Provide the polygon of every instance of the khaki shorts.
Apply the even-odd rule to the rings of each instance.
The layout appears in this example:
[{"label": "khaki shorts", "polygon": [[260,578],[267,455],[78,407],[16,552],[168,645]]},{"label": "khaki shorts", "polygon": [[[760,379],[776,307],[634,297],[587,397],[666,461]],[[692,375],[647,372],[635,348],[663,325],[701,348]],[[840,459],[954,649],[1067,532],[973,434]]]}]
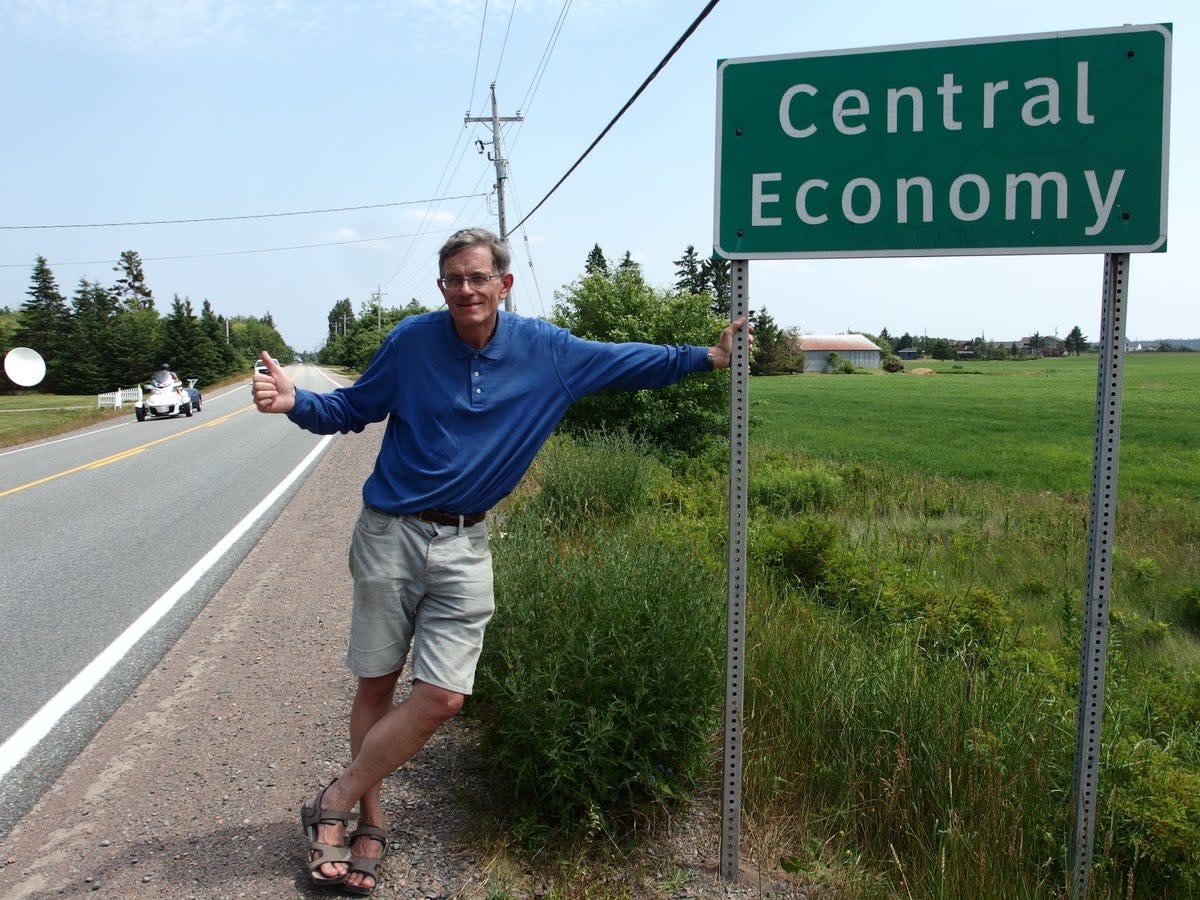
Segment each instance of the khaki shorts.
[{"label": "khaki shorts", "polygon": [[471,694],[485,629],[494,611],[493,577],[486,522],[464,527],[433,524],[410,516],[395,516],[365,506],[355,525],[348,561],[353,582],[353,604],[346,666],[359,677],[381,677],[401,670],[410,652],[413,678],[462,694]]}]

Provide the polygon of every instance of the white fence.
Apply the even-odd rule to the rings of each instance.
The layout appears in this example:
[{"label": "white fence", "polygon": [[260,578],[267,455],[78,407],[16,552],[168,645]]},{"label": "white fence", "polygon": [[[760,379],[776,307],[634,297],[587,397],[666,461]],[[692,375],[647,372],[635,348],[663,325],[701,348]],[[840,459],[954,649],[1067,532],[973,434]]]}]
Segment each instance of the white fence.
[{"label": "white fence", "polygon": [[97,408],[120,408],[123,404],[135,402],[141,398],[141,388],[133,387],[97,395]]}]

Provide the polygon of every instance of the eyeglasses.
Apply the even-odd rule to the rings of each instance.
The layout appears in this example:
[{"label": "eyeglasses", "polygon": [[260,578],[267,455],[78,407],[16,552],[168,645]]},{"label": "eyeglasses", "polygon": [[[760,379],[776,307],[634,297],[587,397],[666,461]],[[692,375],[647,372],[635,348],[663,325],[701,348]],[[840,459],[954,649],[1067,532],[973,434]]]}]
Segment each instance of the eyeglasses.
[{"label": "eyeglasses", "polygon": [[446,290],[457,290],[462,288],[464,283],[469,284],[472,289],[480,290],[487,286],[492,279],[504,277],[496,274],[488,274],[477,272],[467,276],[457,275],[451,275],[439,278],[437,282],[440,287]]}]

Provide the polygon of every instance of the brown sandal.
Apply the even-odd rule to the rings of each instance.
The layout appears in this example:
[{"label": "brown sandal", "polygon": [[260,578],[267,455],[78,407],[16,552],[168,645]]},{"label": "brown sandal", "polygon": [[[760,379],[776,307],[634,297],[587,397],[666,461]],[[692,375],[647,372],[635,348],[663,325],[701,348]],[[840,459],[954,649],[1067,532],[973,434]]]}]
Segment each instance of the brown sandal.
[{"label": "brown sandal", "polygon": [[379,857],[367,857],[352,855],[347,877],[352,873],[358,873],[373,878],[373,884],[369,887],[346,883],[341,883],[341,888],[344,892],[362,896],[368,896],[379,885],[379,878],[376,872],[376,868],[386,854],[389,846],[386,831],[376,826],[360,825],[348,838],[348,844],[351,848],[356,840],[361,837],[373,839],[382,845],[383,851]]},{"label": "brown sandal", "polygon": [[[301,821],[307,847],[307,856],[306,860],[312,882],[319,885],[338,885],[344,882],[350,871],[333,877],[323,875],[319,868],[326,863],[349,863],[353,860],[349,847],[328,844],[318,841],[318,826],[340,824],[344,826],[357,815],[353,812],[329,811],[322,809],[322,802],[327,786],[317,794],[311,805],[306,802],[301,809]],[[319,854],[314,859],[314,851]]]}]

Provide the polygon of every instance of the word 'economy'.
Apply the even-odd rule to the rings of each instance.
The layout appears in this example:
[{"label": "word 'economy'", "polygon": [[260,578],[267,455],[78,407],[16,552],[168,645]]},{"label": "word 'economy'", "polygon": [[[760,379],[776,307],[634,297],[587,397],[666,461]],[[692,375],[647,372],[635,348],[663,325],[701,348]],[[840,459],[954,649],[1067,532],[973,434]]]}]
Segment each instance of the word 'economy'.
[{"label": "word 'economy'", "polygon": [[[1046,192],[1052,188],[1053,215],[1067,220],[1070,195],[1067,173],[1052,170],[1043,172],[963,173],[941,184],[924,175],[897,177],[891,184],[866,176],[847,178],[835,184],[823,177],[789,178],[796,186],[784,185],[784,172],[751,172],[751,224],[757,228],[783,225],[783,186],[792,191],[795,215],[805,225],[819,226],[829,221],[831,213],[839,213],[848,222],[861,225],[875,221],[883,210],[886,190],[893,199],[896,223],[934,222],[934,191],[945,191],[947,209],[958,221],[971,222],[983,218],[992,206],[995,192],[1003,196],[1004,219],[1013,221],[1026,212],[1030,220],[1041,220]],[[882,120],[874,113],[868,93],[854,87],[839,92],[828,109],[828,121],[818,121],[807,98],[816,98],[821,90],[810,83],[792,84],[781,96],[778,108],[779,126],[785,136],[803,142],[829,127],[846,136],[870,135],[881,128],[884,134],[919,133],[926,129],[925,98],[920,88],[911,86],[886,88]],[[1007,80],[983,82],[975,125],[987,130],[1014,124],[1032,129],[1056,126],[1064,120],[1058,79],[1050,77],[1035,77],[1014,89]],[[1115,168],[1103,171],[1084,169],[1082,175],[1090,208],[1083,232],[1091,236],[1103,231],[1113,210],[1126,169]],[[963,112],[957,102],[964,89],[949,72],[935,92],[940,98],[941,128],[948,133],[963,130]],[[1075,71],[1073,122],[1084,127],[1096,120],[1089,108],[1088,61],[1078,61]]]}]

